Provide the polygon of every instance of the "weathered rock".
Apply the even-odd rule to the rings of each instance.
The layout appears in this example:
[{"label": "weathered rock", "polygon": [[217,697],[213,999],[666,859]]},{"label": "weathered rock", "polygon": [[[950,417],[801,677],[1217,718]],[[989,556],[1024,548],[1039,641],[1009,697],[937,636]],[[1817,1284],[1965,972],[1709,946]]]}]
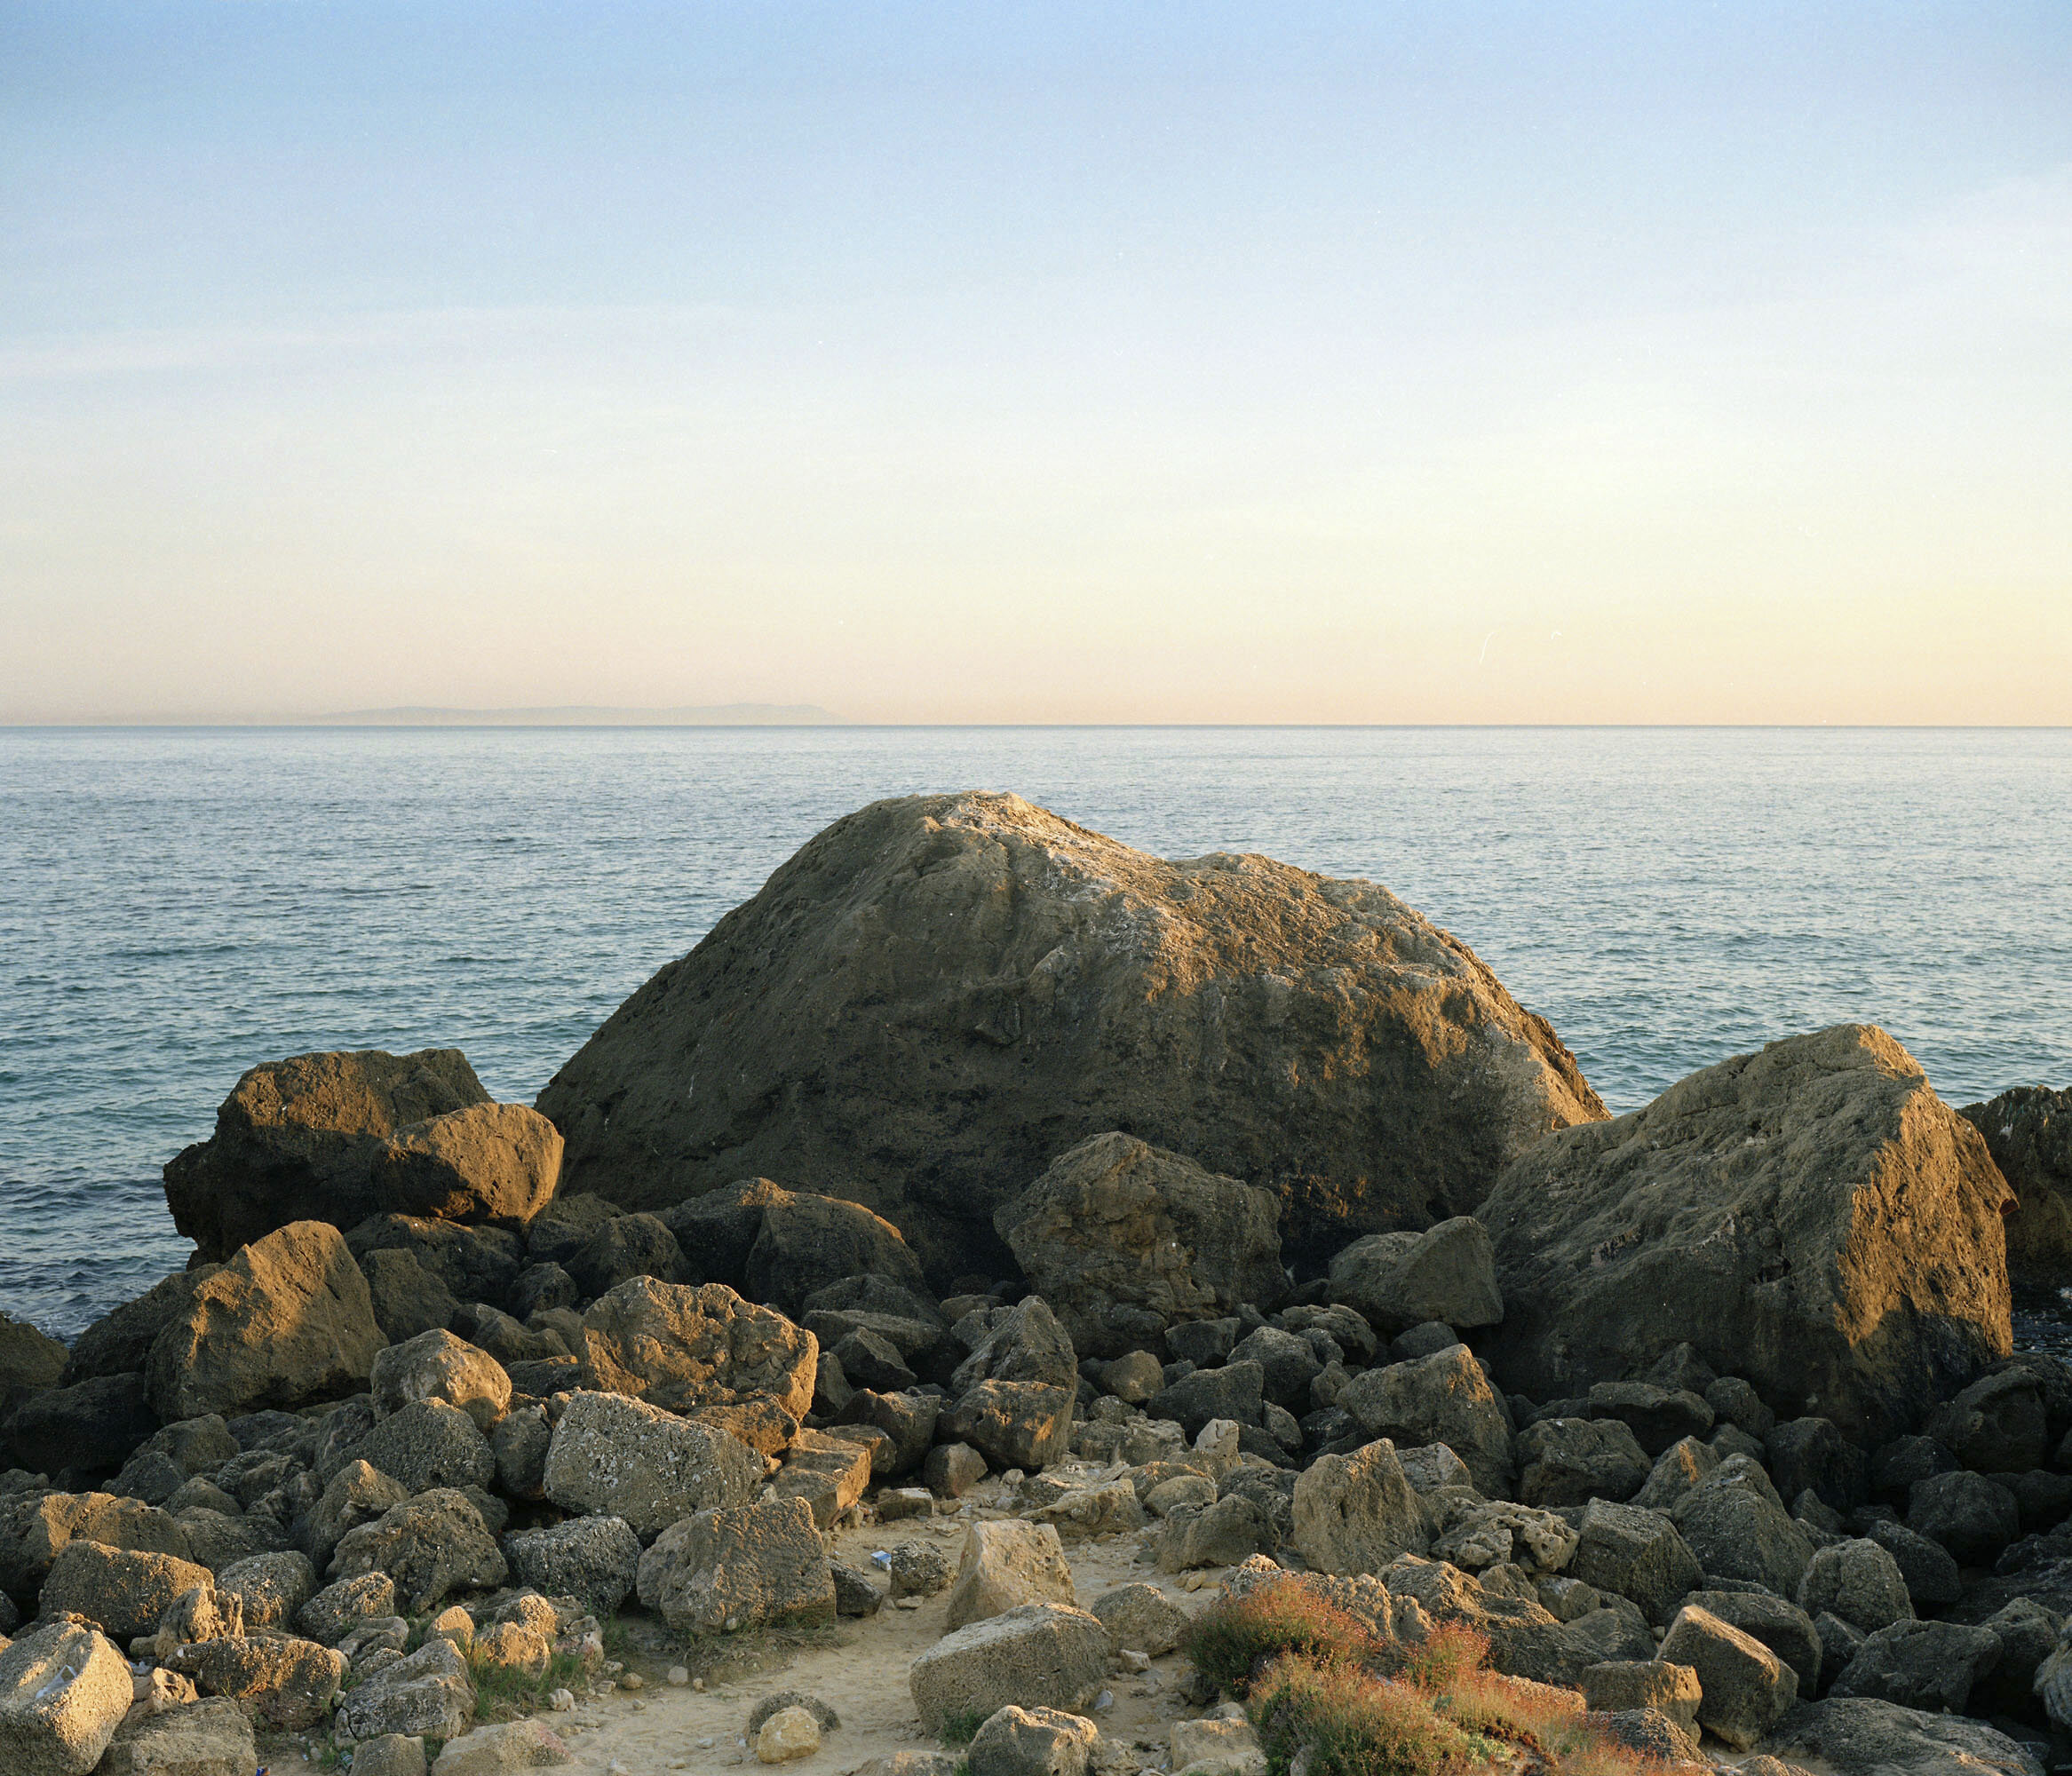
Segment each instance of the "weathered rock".
[{"label": "weathered rock", "polygon": [[1988,1629],[1949,1622],[1907,1621],[1895,1622],[1871,1633],[1832,1687],[1832,1695],[1870,1697],[1929,1712],[1964,1712],[1975,1680],[1991,1669],[2001,1655],[2000,1639]]},{"label": "weathered rock", "polygon": [[1221,1317],[1244,1303],[1272,1308],[1286,1293],[1278,1227],[1280,1203],[1273,1193],[1205,1169],[1192,1160],[1117,1131],[1084,1140],[1058,1157],[1028,1189],[994,1211],[993,1224],[1025,1273],[1058,1316],[1081,1355],[1115,1357],[1156,1340],[1175,1321]]},{"label": "weathered rock", "polygon": [[1013,1519],[975,1522],[965,1533],[956,1575],[946,1606],[945,1626],[951,1630],[1030,1604],[1076,1605],[1073,1578],[1055,1526]]},{"label": "weathered rock", "polygon": [[235,1249],[294,1222],[316,1219],[346,1228],[376,1210],[369,1165],[381,1141],[401,1127],[489,1099],[457,1050],[429,1050],[399,1057],[377,1051],[307,1054],[257,1066],[245,1073],[218,1110],[212,1138],[186,1149],[163,1169],[167,1201],[180,1234],[195,1241],[204,1258],[224,1259]]},{"label": "weathered rock", "polygon": [[461,1304],[438,1275],[420,1264],[412,1251],[383,1248],[357,1255],[356,1261],[367,1281],[375,1320],[383,1335],[393,1343],[404,1343],[427,1332],[448,1329],[461,1310]]},{"label": "weathered rock", "polygon": [[2020,1086],[1985,1102],[1965,1106],[1961,1114],[1981,1131],[1993,1160],[2014,1193],[2017,1205],[2005,1221],[2008,1263],[2012,1271],[2056,1280],[2072,1257],[2072,1090]]},{"label": "weathered rock", "polygon": [[356,1262],[365,1266],[376,1252],[389,1251],[407,1253],[460,1303],[482,1303],[504,1300],[520,1272],[523,1249],[519,1236],[507,1229],[487,1225],[464,1225],[438,1219],[384,1212],[353,1225],[346,1232],[347,1245]]},{"label": "weathered rock", "polygon": [[836,1416],[838,1423],[869,1425],[882,1431],[893,1440],[893,1453],[882,1469],[874,1462],[871,1477],[875,1479],[896,1478],[921,1465],[929,1454],[944,1405],[937,1396],[923,1393],[881,1393],[868,1388],[859,1388]]},{"label": "weathered rock", "polygon": [[477,1347],[442,1329],[427,1332],[377,1352],[370,1369],[373,1404],[377,1414],[385,1416],[417,1402],[435,1401],[464,1412],[481,1432],[488,1433],[509,1409],[512,1393],[511,1380],[499,1363]]},{"label": "weathered rock", "polygon": [[32,1472],[74,1475],[75,1482],[108,1476],[122,1469],[138,1446],[159,1429],[159,1419],[147,1402],[143,1376],[135,1374],[102,1376],[36,1394],[23,1402],[6,1423],[0,1442],[12,1463]]},{"label": "weathered rock", "polygon": [[473,1635],[468,1655],[474,1671],[536,1682],[545,1676],[552,1661],[552,1646],[549,1634],[544,1628],[518,1622],[486,1623]]},{"label": "weathered rock", "polygon": [[1900,1570],[1917,1613],[1956,1603],[1963,1594],[1960,1573],[1955,1559],[1941,1545],[1897,1522],[1875,1518],[1862,1523],[1864,1535],[1891,1553]]},{"label": "weathered rock", "polygon": [[1033,1519],[1054,1526],[1063,1541],[1077,1543],[1143,1528],[1147,1517],[1131,1482],[1123,1479],[1103,1486],[1077,1487],[1036,1511]]},{"label": "weathered rock", "polygon": [[549,1084],[538,1105],[568,1136],[568,1184],[647,1205],[756,1171],[834,1182],[891,1219],[942,1270],[1003,1267],[989,1217],[1076,1141],[1122,1128],[1283,1196],[1283,1232],[1314,1243],[1471,1207],[1503,1163],[1549,1129],[1602,1112],[1544,1021],[1522,1011],[1472,954],[1377,886],[1330,881],[1253,857],[1163,863],[1008,797],[969,794],[879,802],[822,833],[692,952],[636,994]]},{"label": "weathered rock", "polygon": [[1227,1363],[1219,1368],[1195,1369],[1156,1393],[1145,1409],[1153,1417],[1176,1420],[1188,1437],[1195,1436],[1211,1420],[1227,1419],[1242,1425],[1258,1423],[1264,1398],[1265,1370],[1261,1364],[1249,1361]]},{"label": "weathered rock", "polygon": [[513,1500],[537,1501],[544,1498],[545,1464],[552,1443],[552,1427],[543,1407],[530,1406],[508,1414],[500,1420],[489,1436],[498,1487]]},{"label": "weathered rock", "polygon": [[25,1493],[0,1499],[0,1591],[26,1601],[35,1598],[59,1553],[73,1541],[90,1541],[107,1547],[171,1555],[183,1560],[194,1558],[195,1550],[184,1525],[162,1510],[106,1494]]},{"label": "weathered rock", "polygon": [[2019,1534],[2019,1509],[2013,1495],[2007,1488],[1981,1475],[1960,1470],[1917,1482],[1911,1490],[1907,1526],[1942,1545],[1960,1565],[1987,1565]]},{"label": "weathered rock", "polygon": [[987,1462],[978,1450],[962,1441],[939,1444],[926,1456],[922,1472],[925,1484],[940,1498],[959,1498],[971,1490],[988,1472]]},{"label": "weathered rock", "polygon": [[1027,1709],[1010,1704],[1000,1709],[982,1723],[971,1742],[966,1759],[972,1776],[1083,1776],[1090,1769],[1100,1735],[1092,1720],[1046,1706]]},{"label": "weathered rock", "polygon": [[1579,1530],[1579,1542],[1568,1566],[1572,1575],[1599,1589],[1616,1593],[1638,1605],[1652,1624],[1663,1625],[1671,1620],[1681,1598],[1702,1583],[1703,1569],[1672,1524],[1662,1516],[1633,1506],[1596,1499],[1586,1506]]},{"label": "weathered rock", "polygon": [[424,1740],[419,1737],[386,1732],[372,1740],[359,1742],[353,1748],[353,1776],[429,1776]]},{"label": "weathered rock", "polygon": [[408,1656],[373,1673],[349,1691],[338,1715],[342,1726],[356,1739],[364,1740],[389,1734],[451,1740],[464,1732],[474,1717],[475,1688],[464,1660],[447,1639],[434,1637]]},{"label": "weathered rock", "polygon": [[591,1613],[603,1620],[615,1614],[635,1586],[641,1550],[638,1536],[623,1519],[608,1516],[575,1518],[507,1538],[503,1546],[514,1582],[550,1596],[575,1596]]},{"label": "weathered rock", "polygon": [[1330,1301],[1354,1309],[1379,1331],[1394,1336],[1424,1322],[1438,1322],[1456,1330],[1491,1326],[1503,1320],[1504,1308],[1489,1235],[1480,1222],[1462,1214],[1422,1232],[1373,1234],[1351,1243],[1331,1259],[1330,1273]]},{"label": "weathered rock", "polygon": [[1969,1707],[1976,1713],[2027,1717],[2035,1713],[2034,1682],[2036,1671],[2055,1649],[2062,1633],[2063,1617],[2030,1598],[2016,1598],[1978,1624],[1992,1632],[2001,1644],[2001,1656],[1975,1680]]},{"label": "weathered rock", "polygon": [[1423,1359],[1366,1371],[1349,1383],[1339,1400],[1371,1437],[1385,1437],[1407,1446],[1444,1442],[1462,1458],[1484,1494],[1499,1495],[1510,1491],[1513,1472],[1511,1446],[1512,1425],[1508,1405],[1473,1352],[1465,1345],[1456,1345]]},{"label": "weathered rock", "polygon": [[168,1321],[152,1344],[147,1376],[151,1405],[162,1418],[171,1420],[290,1406],[348,1391],[364,1382],[385,1340],[375,1320],[366,1282],[338,1231],[322,1220],[303,1220],[281,1227],[236,1251],[221,1268],[196,1285],[188,1304]]},{"label": "weathered rock", "polygon": [[235,1599],[246,1628],[252,1629],[282,1629],[292,1623],[317,1589],[314,1566],[306,1555],[293,1550],[257,1554],[225,1566],[215,1577],[216,1590],[226,1599]]},{"label": "weathered rock", "polygon": [[207,1698],[159,1713],[133,1710],[117,1729],[96,1770],[96,1776],[258,1776],[258,1750],[250,1719],[235,1701],[228,1698]]},{"label": "weathered rock", "polygon": [[2008,1369],[1982,1377],[1928,1414],[1923,1431],[1962,1465],[1978,1471],[1996,1474],[2028,1471],[2041,1467],[2052,1446],[2046,1406],[2036,1376],[2021,1369]]},{"label": "weathered rock", "polygon": [[534,1717],[477,1727],[446,1746],[432,1766],[432,1776],[513,1776],[513,1772],[568,1764],[574,1758],[568,1746],[543,1722]]},{"label": "weathered rock", "polygon": [[325,1645],[336,1645],[361,1623],[370,1619],[393,1615],[396,1603],[394,1582],[386,1573],[372,1571],[326,1586],[303,1605],[297,1616],[297,1625],[306,1637]]},{"label": "weathered rock", "polygon": [[108,1548],[94,1542],[75,1539],[58,1552],[42,1588],[41,1606],[46,1617],[74,1613],[97,1625],[121,1645],[155,1629],[162,1615],[177,1597],[192,1587],[214,1585],[213,1575],[204,1567],[169,1555]]},{"label": "weathered rock", "polygon": [[1589,1420],[1578,1416],[1537,1420],[1517,1432],[1515,1448],[1520,1469],[1518,1495],[1522,1502],[1541,1506],[1582,1504],[1595,1497],[1622,1502],[1632,1498],[1650,1476],[1647,1460],[1629,1426],[1616,1420]]},{"label": "weathered rock", "polygon": [[[214,1265],[205,1264],[163,1278],[144,1294],[115,1308],[82,1331],[64,1361],[63,1376],[43,1385],[68,1385],[98,1376],[141,1373],[146,1368],[151,1344],[166,1323],[188,1304],[194,1286],[213,1271]],[[5,1410],[5,1359],[0,1356],[0,1416]],[[6,1340],[4,1316],[0,1316],[0,1345]]]},{"label": "weathered rock", "polygon": [[835,1613],[835,1588],[826,1552],[806,1503],[797,1499],[698,1511],[672,1525],[639,1558],[637,1589],[643,1606],[658,1613],[679,1633],[766,1626],[774,1622],[810,1623],[831,1621]]},{"label": "weathered rock", "polygon": [[35,1627],[0,1650],[0,1768],[12,1776],[84,1776],[95,1768],[132,1701],[132,1682],[124,1657],[107,1638],[86,1625],[60,1618]]},{"label": "weathered rock", "polygon": [[761,1458],[743,1443],[720,1431],[617,1395],[584,1391],[572,1395],[554,1431],[544,1471],[545,1493],[554,1502],[574,1511],[622,1517],[646,1542],[670,1526],[698,1510],[742,1504],[753,1496],[764,1479]]},{"label": "weathered rock", "polygon": [[1131,1650],[1155,1658],[1175,1648],[1188,1619],[1184,1612],[1154,1585],[1139,1582],[1117,1587],[1093,1599],[1088,1608],[1107,1631],[1111,1651]]},{"label": "weathered rock", "polygon": [[1673,1719],[1687,1734],[1697,1732],[1696,1716],[1703,1692],[1694,1669],[1659,1660],[1606,1661],[1588,1668],[1584,1674],[1583,1693],[1586,1706],[1592,1710],[1607,1712],[1644,1708],[1654,1709]]},{"label": "weathered rock", "polygon": [[1737,1749],[1747,1749],[1761,1739],[1798,1698],[1798,1680],[1793,1669],[1760,1642],[1695,1606],[1679,1612],[1660,1647],[1661,1660],[1690,1667],[1696,1672],[1703,1693],[1696,1717],[1703,1726]]},{"label": "weathered rock", "polygon": [[1346,1456],[1322,1455],[1297,1479],[1293,1500],[1293,1542],[1312,1570],[1338,1574],[1377,1571],[1402,1552],[1424,1553],[1430,1545],[1425,1513],[1389,1440],[1381,1438]]},{"label": "weathered rock", "polygon": [[1811,1757],[1835,1771],[1877,1772],[1877,1776],[2042,1776],[2043,1765],[2014,1740],[1980,1721],[1926,1714],[1869,1698],[1832,1698],[1795,1708],[1782,1720],[1768,1744],[1781,1755]]},{"label": "weathered rock", "polygon": [[348,1531],[375,1520],[411,1496],[408,1488],[357,1456],[340,1468],[329,1483],[305,1525],[304,1546],[316,1567],[327,1569],[337,1545]]},{"label": "weathered rock", "polygon": [[1169,1573],[1235,1565],[1255,1554],[1269,1552],[1281,1540],[1269,1511],[1260,1502],[1239,1493],[1230,1493],[1204,1508],[1183,1506],[1171,1510],[1165,1518],[1157,1553],[1159,1569]]},{"label": "weathered rock", "polygon": [[1651,1459],[1684,1438],[1707,1436],[1714,1423],[1714,1412],[1702,1396],[1689,1391],[1670,1389],[1643,1381],[1616,1381],[1593,1384],[1587,1395],[1590,1415],[1596,1419],[1614,1419],[1627,1424]]},{"label": "weathered rock", "polygon": [[759,1764],[777,1764],[813,1756],[821,1749],[821,1729],[810,1710],[793,1705],[779,1711],[763,1724],[750,1740]]},{"label": "weathered rock", "polygon": [[938,1734],[950,1717],[975,1714],[987,1717],[1012,1701],[1024,1707],[1076,1708],[1097,1689],[1107,1669],[1107,1633],[1097,1618],[1078,1609],[1058,1604],[1029,1604],[958,1627],[922,1654],[909,1667],[909,1690],[925,1731]]},{"label": "weathered rock", "polygon": [[392,1508],[378,1519],[349,1530],[339,1542],[328,1572],[332,1580],[350,1579],[367,1573],[385,1572],[394,1582],[399,1602],[410,1615],[425,1614],[453,1590],[498,1586],[509,1576],[506,1564],[473,1501],[458,1489],[432,1489]]},{"label": "weathered rock", "polygon": [[1940,1102],[1909,1055],[1881,1030],[1848,1025],[1785,1041],[1689,1076],[1639,1113],[1567,1130],[1518,1161],[1481,1210],[1496,1245],[1507,1313],[1488,1344],[1507,1384],[1544,1399],[1640,1369],[1679,1342],[1780,1397],[1811,1399],[1851,1437],[1881,1438],[1904,1428],[2011,1348],[2001,1209],[2010,1196],[1974,1129]]},{"label": "weathered rock", "polygon": [[485,1103],[453,1109],[398,1129],[378,1146],[369,1161],[374,1212],[393,1212],[465,1224],[482,1223],[522,1229],[552,1197],[560,1172],[564,1141],[552,1123],[528,1106]]},{"label": "weathered rock", "polygon": [[873,1479],[873,1463],[869,1451],[837,1435],[805,1430],[798,1434],[785,1462],[769,1484],[777,1498],[797,1498],[806,1503],[817,1526],[825,1529],[861,1497]]},{"label": "weathered rock", "polygon": [[1819,1682],[1826,1650],[1814,1621],[1792,1602],[1763,1592],[1709,1589],[1692,1592],[1683,1600],[1685,1606],[1699,1607],[1769,1648],[1792,1669],[1798,1681],[1800,1694],[1811,1696]]},{"label": "weathered rock", "polygon": [[724,1284],[684,1287],[642,1275],[620,1283],[593,1303],[584,1316],[583,1386],[639,1399],[673,1413],[692,1416],[711,1408],[772,1401],[794,1419],[803,1418],[812,1407],[818,1349],[814,1336],[774,1311],[750,1304]]},{"label": "weathered rock", "polygon": [[[1857,1537],[1814,1550],[1795,1594],[1800,1607],[1814,1617],[1826,1611],[1868,1634],[1914,1616],[1903,1574],[1893,1555],[1877,1542]],[[1801,1686],[1810,1695],[1812,1686]]]},{"label": "weathered rock", "polygon": [[[1673,1510],[1681,1499],[1709,1478],[1718,1468],[1721,1457],[1710,1445],[1687,1436],[1663,1451],[1640,1489],[1629,1501],[1649,1510]],[[1519,1443],[1522,1452],[1524,1434],[1521,1431]]]},{"label": "weathered rock", "polygon": [[1578,1532],[1560,1515],[1507,1501],[1480,1504],[1457,1519],[1433,1543],[1433,1556],[1474,1572],[1498,1566],[1514,1566],[1530,1579],[1560,1573],[1571,1561],[1579,1541]]},{"label": "weathered rock", "polygon": [[270,1729],[280,1732],[305,1732],[326,1717],[345,1679],[349,1664],[343,1653],[305,1640],[280,1636],[249,1636],[220,1638],[176,1648],[164,1661],[169,1668],[194,1678],[205,1693],[234,1698]]},{"label": "weathered rock", "polygon": [[1031,1382],[983,1381],[962,1393],[940,1419],[941,1434],[974,1447],[995,1469],[1038,1469],[1063,1460],[1068,1452],[1074,1394],[1065,1388]]},{"label": "weathered rock", "polygon": [[496,1475],[494,1450],[468,1413],[438,1399],[419,1399],[401,1407],[376,1423],[351,1448],[352,1455],[398,1482],[411,1495],[435,1488],[486,1486]]},{"label": "weathered rock", "polygon": [[[0,1311],[0,1420],[28,1396],[58,1386],[62,1379],[85,1379],[86,1376],[67,1376],[68,1352],[65,1345],[31,1324]],[[131,1364],[117,1367],[133,1368],[140,1365]]]},{"label": "weathered rock", "polygon": [[1713,1475],[1677,1501],[1671,1519],[1706,1573],[1727,1578],[1756,1581],[1782,1597],[1795,1597],[1814,1552],[1801,1527],[1766,1494],[1752,1487],[1736,1484],[1733,1475],[1716,1469]]}]

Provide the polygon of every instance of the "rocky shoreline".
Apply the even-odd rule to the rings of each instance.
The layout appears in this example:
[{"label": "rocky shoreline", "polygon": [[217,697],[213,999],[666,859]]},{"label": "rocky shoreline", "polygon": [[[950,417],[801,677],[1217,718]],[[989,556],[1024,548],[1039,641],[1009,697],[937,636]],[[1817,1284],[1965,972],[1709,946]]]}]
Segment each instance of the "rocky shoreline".
[{"label": "rocky shoreline", "polygon": [[[1693,1074],[1631,1115],[1609,1118],[1565,1047],[1467,948],[1386,892],[1246,856],[1157,860],[1005,796],[877,803],[830,829],[611,1018],[530,1106],[492,1104],[457,1051],[304,1055],[253,1067],[219,1109],[215,1136],[167,1163],[166,1199],[195,1259],[65,1345],[0,1314],[0,1770],[9,1776],[247,1776],[293,1756],[378,1776],[586,1766],[577,1714],[633,1676],[607,1641],[637,1630],[691,1669],[772,1633],[899,1653],[901,1749],[870,1746],[815,1694],[757,1696],[734,1732],[640,1750],[658,1770],[754,1760],[898,1776],[1276,1772],[1289,1757],[1200,1667],[1202,1615],[1288,1584],[1357,1625],[1371,1661],[1469,1632],[1495,1682],[1588,1724],[1601,1760],[2041,1776],[2072,1761],[2072,1364],[2012,1348],[2013,1284],[2060,1274],[2072,1245],[2072,1092],[2024,1087],[1957,1112],[1886,1033],[1858,1025],[1800,1034]],[[1567,1756],[1489,1741],[1490,1768]],[[1315,1732],[1293,1755],[1327,1776]]]}]

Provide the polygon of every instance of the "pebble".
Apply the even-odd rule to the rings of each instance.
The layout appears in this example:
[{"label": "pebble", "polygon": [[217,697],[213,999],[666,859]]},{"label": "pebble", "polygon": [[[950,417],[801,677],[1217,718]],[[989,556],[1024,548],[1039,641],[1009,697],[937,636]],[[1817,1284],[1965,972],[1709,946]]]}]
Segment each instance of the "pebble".
[{"label": "pebble", "polygon": [[691,1680],[687,1669],[679,1665],[671,1667],[667,1675],[667,1681],[671,1686],[681,1687],[687,1685]]},{"label": "pebble", "polygon": [[917,1597],[909,1596],[894,1599],[894,1607],[902,1610],[917,1610],[921,1607],[923,1600]]},{"label": "pebble", "polygon": [[1131,1649],[1123,1649],[1119,1656],[1124,1669],[1132,1673],[1142,1673],[1149,1669],[1151,1661],[1148,1654]]},{"label": "pebble", "polygon": [[697,1677],[691,1680],[691,1687],[695,1693],[702,1693],[706,1689],[705,1680],[702,1677]]},{"label": "pebble", "polygon": [[639,1673],[628,1672],[620,1680],[620,1686],[628,1691],[638,1691],[645,1688],[645,1680]]},{"label": "pebble", "polygon": [[552,1693],[549,1699],[551,1709],[559,1713],[571,1712],[575,1706],[575,1698],[572,1692],[566,1688],[560,1688]]}]

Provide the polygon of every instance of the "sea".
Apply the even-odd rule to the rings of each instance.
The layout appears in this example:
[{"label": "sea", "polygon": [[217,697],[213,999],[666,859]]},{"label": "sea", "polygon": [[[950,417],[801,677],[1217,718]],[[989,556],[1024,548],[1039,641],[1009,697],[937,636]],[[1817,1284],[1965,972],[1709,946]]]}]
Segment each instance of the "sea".
[{"label": "sea", "polygon": [[0,1308],[65,1338],[187,1260],[160,1191],[163,1162],[210,1131],[216,1106],[253,1063],[316,1049],[460,1046],[498,1099],[528,1101],[609,1012],[831,820],[879,797],[968,789],[1008,789],[1131,844],[1167,856],[1252,850],[1326,874],[1379,880],[1474,947],[1522,1003],[1549,1018],[1614,1111],[1634,1108],[1694,1068],[1843,1019],[1879,1023],[1906,1043],[1945,1099],[1961,1106],[2018,1084],[2072,1084],[2072,730],[813,726],[751,728],[0,729]]}]

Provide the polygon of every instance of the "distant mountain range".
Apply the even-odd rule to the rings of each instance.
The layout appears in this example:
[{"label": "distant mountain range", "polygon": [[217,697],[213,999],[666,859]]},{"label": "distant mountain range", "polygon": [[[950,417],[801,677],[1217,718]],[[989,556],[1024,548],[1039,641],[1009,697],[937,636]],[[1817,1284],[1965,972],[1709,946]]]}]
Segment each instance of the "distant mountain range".
[{"label": "distant mountain range", "polygon": [[490,709],[409,707],[351,711],[294,718],[294,725],[392,726],[729,726],[838,724],[840,718],[816,705],[737,704],[654,708],[584,706]]}]

